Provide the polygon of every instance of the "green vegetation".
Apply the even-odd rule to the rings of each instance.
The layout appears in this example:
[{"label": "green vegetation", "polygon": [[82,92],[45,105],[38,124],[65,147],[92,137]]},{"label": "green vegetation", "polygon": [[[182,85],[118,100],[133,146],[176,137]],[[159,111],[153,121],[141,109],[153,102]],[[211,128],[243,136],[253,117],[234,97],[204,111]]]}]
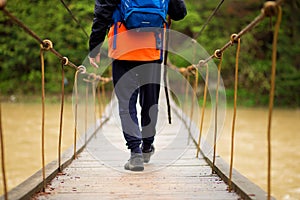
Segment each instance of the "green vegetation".
[{"label": "green vegetation", "polygon": [[[41,89],[40,81],[41,77],[40,71],[39,44],[16,25],[12,23],[10,19],[1,13],[0,18],[0,91],[1,95],[30,95],[39,94]],[[59,1],[35,0],[14,0],[8,2],[6,8],[20,19],[43,39],[49,39],[53,41],[55,49],[78,65],[82,63],[88,52],[88,39]],[[242,38],[241,57],[240,55],[239,98],[240,104],[248,106],[261,105],[267,105],[270,85],[272,37],[272,25],[276,20],[274,16],[271,20],[266,19]],[[300,106],[300,18],[299,11],[300,3],[296,0],[290,0],[283,3],[283,19],[279,36],[278,47],[278,57],[275,100],[276,106]],[[210,54],[222,46],[229,40],[232,33],[237,33],[258,15],[265,1],[260,0],[234,1],[226,1],[202,33],[197,40]],[[198,33],[208,17],[219,2],[218,0],[186,0],[188,8],[188,16],[182,21],[173,23],[172,28],[177,30],[191,37]],[[58,59],[50,53],[46,53],[46,92],[51,95],[58,94],[60,90],[60,77],[61,65]],[[65,0],[67,4],[86,31],[90,32],[93,15],[93,1],[88,3],[84,0]],[[233,99],[235,47],[232,47],[225,52],[222,68],[222,76],[226,89],[229,102]],[[66,91],[71,93],[73,86],[74,69],[65,69],[68,83]],[[183,64],[174,62],[178,65]]]},{"label": "green vegetation", "polygon": [[[80,65],[88,52],[87,46],[88,39],[78,26],[72,19],[68,12],[59,1],[35,0],[29,0],[25,1],[19,0],[7,1],[6,9],[11,12],[38,35],[43,39],[49,39],[53,42],[54,48],[62,54],[66,56],[75,63]],[[1,63],[0,70],[0,86],[2,95],[21,94],[31,95],[40,93],[41,89],[41,72],[40,74],[39,44],[19,27],[13,23],[10,19],[1,13],[0,16],[0,39],[1,43],[0,50],[0,59]],[[45,53],[45,64],[46,92],[50,94],[57,93],[61,90],[61,65],[59,59],[50,53]],[[80,21],[81,25],[89,32],[93,16],[93,2],[90,6],[83,0],[77,1],[65,1]],[[66,91],[71,92],[73,87],[74,69],[66,68],[66,77],[69,83]]]}]

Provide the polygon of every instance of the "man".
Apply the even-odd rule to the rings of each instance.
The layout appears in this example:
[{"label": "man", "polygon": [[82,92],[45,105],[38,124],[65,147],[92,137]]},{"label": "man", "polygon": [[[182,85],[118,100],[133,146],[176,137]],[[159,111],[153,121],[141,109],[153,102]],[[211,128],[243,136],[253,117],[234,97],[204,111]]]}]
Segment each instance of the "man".
[{"label": "man", "polygon": [[[155,33],[150,31],[148,32],[128,31],[125,24],[120,21],[116,21],[115,12],[121,0],[96,0],[95,4],[93,25],[89,43],[89,59],[92,66],[98,67],[96,61],[100,62],[100,48],[98,48],[104,40],[107,32],[109,30],[108,36],[109,42],[109,55],[113,60],[112,64],[113,80],[116,95],[118,99],[119,109],[119,113],[123,132],[127,147],[131,150],[131,154],[130,158],[124,167],[126,170],[139,171],[144,170],[144,163],[148,163],[155,150],[153,144],[156,131],[155,127],[156,125],[158,110],[157,106],[159,97],[161,72],[162,52],[161,46],[163,38],[163,31],[159,31]],[[184,0],[169,0],[168,7],[168,14],[171,19],[176,20],[180,20],[184,18],[187,12]],[[138,123],[136,106],[138,95],[141,108],[141,131]]]}]

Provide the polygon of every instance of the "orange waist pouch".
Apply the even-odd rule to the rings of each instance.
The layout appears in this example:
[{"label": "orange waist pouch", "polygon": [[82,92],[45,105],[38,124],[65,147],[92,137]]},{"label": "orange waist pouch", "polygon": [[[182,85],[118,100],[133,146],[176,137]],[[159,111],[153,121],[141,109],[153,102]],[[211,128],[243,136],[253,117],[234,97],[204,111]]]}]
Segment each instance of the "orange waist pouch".
[{"label": "orange waist pouch", "polygon": [[146,61],[159,60],[161,57],[160,49],[157,46],[157,39],[154,32],[138,32],[135,30],[127,30],[123,24],[119,23],[117,25],[113,25],[110,29],[108,35],[108,41],[109,47],[108,54],[111,58],[121,60]]}]

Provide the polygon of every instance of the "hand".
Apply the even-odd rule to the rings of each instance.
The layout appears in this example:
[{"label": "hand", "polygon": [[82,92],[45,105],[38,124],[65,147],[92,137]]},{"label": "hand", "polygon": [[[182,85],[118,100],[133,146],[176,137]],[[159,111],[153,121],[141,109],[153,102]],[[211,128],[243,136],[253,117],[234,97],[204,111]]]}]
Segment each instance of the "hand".
[{"label": "hand", "polygon": [[96,68],[100,68],[99,67],[97,63],[100,63],[100,54],[97,54],[97,56],[95,58],[89,57],[88,56],[90,64],[94,67]]}]

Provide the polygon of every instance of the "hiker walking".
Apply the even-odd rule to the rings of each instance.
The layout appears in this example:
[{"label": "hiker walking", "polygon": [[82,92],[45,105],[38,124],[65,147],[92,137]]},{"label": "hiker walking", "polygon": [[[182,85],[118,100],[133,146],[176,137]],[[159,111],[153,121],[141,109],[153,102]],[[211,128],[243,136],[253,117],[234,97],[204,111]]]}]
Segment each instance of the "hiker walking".
[{"label": "hiker walking", "polygon": [[[167,26],[166,16],[173,20],[181,20],[186,16],[187,12],[184,0],[95,0],[94,17],[89,43],[89,60],[91,65],[98,67],[97,63],[100,61],[100,51],[101,45],[107,34],[109,47],[108,54],[112,59],[112,73],[115,92],[118,100],[119,110],[123,134],[128,148],[131,151],[130,158],[124,167],[127,170],[136,171],[140,171],[144,170],[144,163],[148,163],[155,150],[153,144],[156,132],[156,126],[158,111],[158,102],[160,89],[161,69],[161,65],[163,58],[163,47],[164,33]],[[141,109],[141,121],[139,126],[136,106],[138,98]]]}]

